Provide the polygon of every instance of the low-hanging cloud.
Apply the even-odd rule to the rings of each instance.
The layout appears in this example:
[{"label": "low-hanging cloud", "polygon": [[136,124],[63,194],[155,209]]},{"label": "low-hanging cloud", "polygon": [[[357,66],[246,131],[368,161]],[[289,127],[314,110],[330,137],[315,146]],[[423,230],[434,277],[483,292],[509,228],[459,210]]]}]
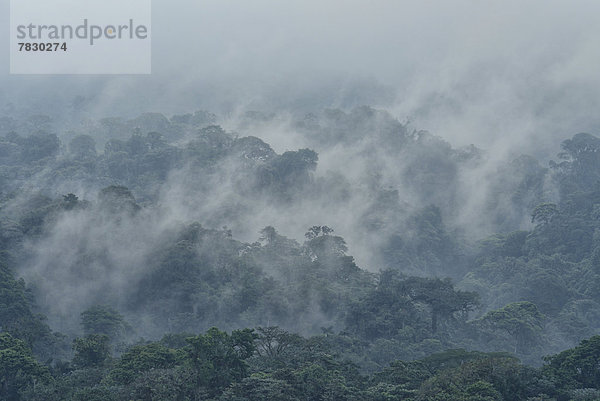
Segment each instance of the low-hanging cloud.
[{"label": "low-hanging cloud", "polygon": [[[204,109],[218,113],[219,123],[234,135],[261,137],[278,153],[305,148],[316,149],[320,159],[315,173],[316,187],[331,189],[324,196],[300,198],[292,204],[275,204],[268,198],[246,199],[239,191],[239,174],[245,167],[237,160],[226,159],[216,166],[220,173],[195,188],[195,167],[187,165],[172,170],[158,191],[159,217],[135,220],[135,230],[84,212],[61,217],[43,241],[30,243],[32,256],[25,272],[32,282],[40,283],[41,304],[53,306],[48,316],[55,322],[64,321],[66,331],[73,331],[77,321],[67,318],[82,296],[90,306],[110,289],[116,300],[124,284],[139,277],[150,250],[177,221],[198,221],[211,227],[230,226],[237,238],[252,242],[262,227],[270,225],[301,241],[304,230],[314,224],[328,224],[345,237],[361,266],[376,270],[379,261],[373,253],[389,236],[404,229],[404,218],[428,203],[438,203],[445,212],[459,205],[454,214],[444,216],[451,227],[472,227],[471,239],[492,232],[499,225],[481,217],[499,191],[489,181],[522,153],[531,153],[544,163],[557,152],[560,141],[580,131],[597,132],[600,122],[595,105],[600,83],[596,68],[600,59],[598,19],[600,4],[592,1],[477,2],[472,0],[452,1],[285,1],[153,1],[153,74],[149,76],[9,76],[6,62],[0,77],[0,116],[23,118],[35,114],[47,114],[53,117],[53,131],[63,138],[84,132],[101,118],[117,116],[127,119],[149,110],[170,115]],[[303,132],[296,123],[308,113],[318,114],[328,107],[349,111],[365,103],[386,110],[404,124],[401,128],[414,143],[433,136],[410,133],[424,129],[442,138],[427,149],[455,149],[472,144],[485,149],[485,157],[443,172],[454,192],[420,193],[406,177],[408,169],[421,155],[393,153],[387,147],[379,125],[361,127],[360,135],[333,142]],[[80,248],[67,252],[65,246],[83,239],[92,246],[88,251],[106,265],[86,267],[91,271],[110,272],[105,276],[75,280],[60,294],[59,275],[44,289],[44,275],[73,273],[54,266],[79,266]],[[392,222],[366,240],[361,230],[378,200],[379,191],[397,196],[398,210],[375,218]],[[91,200],[99,188],[73,183],[56,186],[54,196],[71,191]],[[526,228],[529,217],[526,210],[506,224],[509,229]],[[258,110],[269,116],[263,124],[246,123],[248,110]],[[512,206],[500,199],[495,207],[498,214]],[[7,54],[8,38],[0,38],[0,50]],[[0,24],[7,24],[8,11],[0,13]],[[99,145],[108,138],[96,138]],[[7,11],[8,0],[0,8]],[[238,208],[238,215],[227,214]],[[348,188],[354,191],[344,198]]]}]

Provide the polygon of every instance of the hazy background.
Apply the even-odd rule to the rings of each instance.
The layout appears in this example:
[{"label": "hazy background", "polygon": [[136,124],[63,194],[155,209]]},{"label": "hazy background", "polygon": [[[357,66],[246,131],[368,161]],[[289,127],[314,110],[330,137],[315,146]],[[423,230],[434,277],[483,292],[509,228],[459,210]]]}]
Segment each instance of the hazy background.
[{"label": "hazy background", "polygon": [[[561,139],[572,132],[597,130],[599,122],[594,99],[600,85],[598,74],[600,25],[600,3],[593,1],[489,1],[311,1],[153,0],[153,75],[145,76],[8,76],[8,36],[0,37],[1,70],[0,83],[0,115],[13,112],[61,114],[65,118],[65,107],[77,96],[84,96],[83,111],[91,116],[130,115],[145,111],[160,111],[166,114],[205,109],[224,114],[241,109],[270,110],[279,109],[316,110],[325,107],[349,108],[361,104],[384,107],[400,119],[441,136],[455,145],[476,144],[482,147],[503,150],[514,147],[548,151],[539,139],[550,137]],[[9,0],[1,0],[0,25],[8,27]],[[281,140],[273,145],[292,148],[302,145]]]}]

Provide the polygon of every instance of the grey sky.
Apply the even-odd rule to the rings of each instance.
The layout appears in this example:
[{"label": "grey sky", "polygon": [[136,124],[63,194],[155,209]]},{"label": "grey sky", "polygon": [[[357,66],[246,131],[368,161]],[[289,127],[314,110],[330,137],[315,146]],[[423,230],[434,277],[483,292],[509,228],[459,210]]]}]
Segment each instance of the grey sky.
[{"label": "grey sky", "polygon": [[[42,104],[68,102],[78,94],[90,99],[90,113],[101,115],[147,111],[182,112],[202,108],[215,109],[289,107],[347,107],[368,102],[389,109],[400,119],[410,119],[417,128],[427,129],[459,145],[474,143],[484,146],[512,147],[513,141],[504,141],[507,135],[516,142],[528,137],[527,146],[542,132],[560,138],[581,130],[594,131],[600,124],[593,107],[600,85],[597,69],[600,59],[600,4],[596,1],[494,1],[454,0],[450,1],[264,0],[153,0],[153,76],[22,77],[8,75],[8,41],[5,35],[0,40],[0,50],[4,61],[0,69],[0,101],[2,105],[10,101],[30,111],[38,110]],[[9,0],[1,0],[0,25],[7,26]]]}]

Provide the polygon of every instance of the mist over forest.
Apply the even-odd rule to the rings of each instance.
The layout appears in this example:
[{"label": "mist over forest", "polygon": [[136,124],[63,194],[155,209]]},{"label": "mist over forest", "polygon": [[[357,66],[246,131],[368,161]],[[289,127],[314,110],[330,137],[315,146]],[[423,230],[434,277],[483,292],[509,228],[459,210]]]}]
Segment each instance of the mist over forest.
[{"label": "mist over forest", "polygon": [[[599,8],[595,2],[439,2],[345,1],[276,3],[268,0],[187,2],[153,3],[153,74],[146,76],[29,76],[0,74],[0,400],[283,400],[598,400],[600,396],[600,121],[597,111]],[[7,13],[0,12],[0,25],[8,21]],[[0,39],[0,52],[9,45]]]}]

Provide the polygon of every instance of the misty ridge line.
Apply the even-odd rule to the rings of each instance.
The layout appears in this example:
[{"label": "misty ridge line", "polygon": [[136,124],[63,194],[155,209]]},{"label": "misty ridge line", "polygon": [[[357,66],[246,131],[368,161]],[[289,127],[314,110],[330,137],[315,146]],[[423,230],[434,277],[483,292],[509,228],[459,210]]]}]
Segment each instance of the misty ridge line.
[{"label": "misty ridge line", "polygon": [[[324,168],[319,168],[317,172],[319,174],[323,173],[328,174],[332,171],[339,174],[339,167],[335,166],[331,169],[327,164],[329,160],[327,152],[338,152],[332,158],[348,155],[352,155],[356,162],[354,164],[360,166],[356,172],[345,168],[345,176],[352,174],[352,181],[365,180],[365,174],[379,174],[373,171],[366,172],[369,169],[384,168],[383,163],[396,164],[403,164],[399,157],[394,159],[397,155],[375,149],[377,142],[381,142],[382,138],[375,135],[372,139],[364,133],[375,128],[373,127],[362,127],[347,135],[349,137],[338,143],[334,142],[345,134],[336,131],[340,131],[341,127],[337,127],[324,135],[321,133],[316,134],[309,132],[293,133],[297,136],[301,136],[299,140],[310,148],[315,148],[321,156],[321,162],[319,166],[324,165]],[[90,127],[92,135],[101,140],[106,141],[105,151],[115,144],[121,146],[118,139],[112,142],[107,138],[111,135],[107,132],[115,127],[106,129],[111,124],[119,124],[118,120],[112,119],[105,119],[101,121],[102,128]],[[167,132],[167,135],[180,138],[182,135],[181,128],[177,128],[174,124],[167,128],[168,120],[164,117],[156,113],[144,115],[148,119],[147,123],[153,119],[158,119],[158,121],[150,122],[158,132],[165,129],[174,132]],[[478,154],[476,157],[472,156],[481,151],[473,147],[458,151],[467,153],[472,152],[468,157],[473,159],[472,163],[479,163],[479,167],[486,165],[476,160],[481,159]],[[399,134],[395,141],[399,142],[398,138],[402,138],[407,135],[402,131],[407,129],[402,127],[400,123],[396,122],[397,126],[392,128],[387,127],[384,129],[398,129]],[[137,122],[133,120],[127,123],[130,127],[129,130],[138,130],[135,132],[150,131],[145,128],[134,127]],[[450,146],[440,139],[430,140],[434,146],[440,146],[444,149]],[[310,120],[315,116],[307,115],[307,121],[296,122],[301,130],[305,130],[306,124],[310,124]],[[412,134],[416,141],[425,141],[429,134],[424,134],[422,139],[418,138],[422,133]],[[264,120],[266,116],[254,116],[249,112],[243,119],[250,120],[255,117]],[[385,178],[395,180],[390,187],[397,186],[398,182],[402,183],[402,177]],[[410,191],[403,194],[409,201],[411,196]],[[71,130],[69,136],[71,139],[76,131]],[[366,157],[370,158],[369,163],[363,163]],[[273,128],[270,127],[263,130],[273,132]],[[242,120],[242,125],[248,125],[248,122]],[[335,110],[333,114],[327,118],[334,118]],[[376,163],[382,163],[379,166],[375,167]],[[275,134],[269,134],[266,136],[272,136]],[[245,155],[245,159],[251,156]],[[436,201],[430,203],[442,203]],[[251,123],[256,125],[256,121]],[[127,132],[127,127],[123,129]],[[125,131],[123,135],[128,135]],[[345,156],[348,160],[350,156]],[[292,130],[297,131],[296,127]],[[385,134],[390,137],[389,133]],[[475,171],[478,169],[470,169]]]},{"label": "misty ridge line", "polygon": [[[25,279],[51,329],[72,338],[82,335],[81,314],[98,307],[117,311],[133,329],[122,334],[122,341],[131,342],[140,336],[156,340],[167,333],[200,333],[215,325],[224,330],[273,325],[304,335],[314,335],[325,329],[369,339],[364,352],[385,345],[379,341],[396,341],[392,353],[377,353],[377,363],[385,364],[396,358],[416,358],[444,348],[445,335],[453,336],[453,345],[496,351],[510,348],[533,365],[540,355],[574,345],[583,336],[567,333],[561,315],[578,316],[589,303],[589,295],[566,290],[549,275],[566,270],[579,287],[579,268],[589,263],[585,251],[595,243],[594,235],[583,234],[571,197],[592,197],[577,201],[592,216],[600,138],[582,133],[562,142],[562,152],[545,167],[529,155],[499,155],[471,146],[456,148],[434,134],[414,129],[384,110],[363,106],[351,110],[327,109],[314,113],[245,112],[222,119],[207,111],[168,116],[150,112],[131,119],[105,118],[58,130],[48,115],[0,119],[1,240],[11,251],[15,274]],[[555,339],[531,351],[508,335],[490,333],[487,321],[505,309],[546,315]],[[562,239],[554,232],[575,218],[568,242],[574,254],[563,257],[552,253]],[[452,306],[433,311],[426,294],[446,294]],[[409,314],[419,334],[395,329],[405,319],[391,310]],[[381,314],[400,321],[394,323],[361,317]],[[476,336],[493,336],[490,344],[467,333],[473,329]],[[554,301],[546,289],[565,295]],[[593,319],[586,323],[586,333],[597,326]],[[467,330],[457,337],[451,330]]]},{"label": "misty ridge line", "polygon": [[[169,119],[157,113],[146,114],[129,121],[108,118],[89,124],[84,134],[71,133],[68,147],[52,143],[60,163],[54,164],[40,155],[38,171],[26,179],[25,193],[38,189],[91,195],[108,185],[125,185],[149,208],[141,221],[124,216],[115,223],[108,217],[95,218],[93,210],[70,217],[66,215],[49,225],[44,235],[27,246],[33,257],[24,266],[23,274],[42,289],[42,304],[55,309],[46,313],[54,320],[69,320],[70,312],[98,302],[109,293],[120,303],[118,294],[124,292],[123,284],[140,280],[149,254],[164,233],[183,222],[198,221],[210,227],[230,227],[243,241],[254,241],[257,233],[266,226],[285,229],[293,238],[301,238],[308,227],[325,223],[342,235],[361,264],[372,270],[398,263],[393,257],[381,256],[398,245],[398,238],[416,242],[419,228],[410,221],[422,207],[435,204],[438,209],[430,209],[433,219],[449,220],[448,231],[464,237],[463,219],[473,220],[473,209],[493,207],[497,208],[486,225],[512,230],[530,219],[528,207],[547,191],[542,183],[538,193],[527,194],[517,209],[511,199],[473,195],[465,178],[488,174],[483,152],[473,147],[456,151],[441,139],[421,131],[411,131],[385,112],[363,107],[348,113],[338,110],[326,110],[320,115],[309,114],[288,123],[307,145],[319,150],[319,155],[307,149],[276,154],[268,144],[255,137],[239,137],[216,126],[216,116],[206,112],[174,116]],[[507,164],[499,182],[491,182],[489,188],[478,187],[477,192],[506,192],[492,186],[519,186],[517,172],[527,178],[531,171],[544,171],[533,159],[525,159],[524,166]],[[73,285],[65,286],[82,252],[103,255],[101,264],[88,266],[91,276]],[[237,123],[242,130],[268,130],[274,115],[248,111]],[[441,260],[409,263],[404,266],[413,274],[461,274],[446,272]],[[84,178],[55,173],[63,162],[84,166],[99,162],[100,171],[91,169]],[[51,122],[41,115],[24,122],[4,121],[14,128],[50,129]],[[93,137],[106,141],[104,152],[98,156]],[[47,140],[53,136],[38,133],[28,137],[34,142]],[[317,158],[327,165],[327,171],[319,171]],[[139,186],[150,179],[159,181],[149,187]],[[75,331],[76,320],[64,327]],[[139,224],[147,235],[138,237]],[[127,164],[125,156],[135,158],[136,162]],[[9,143],[20,141],[11,133]],[[72,244],[82,244],[84,249],[73,248]],[[131,130],[132,134],[127,140],[122,139]],[[61,275],[57,269],[67,268]]]},{"label": "misty ridge line", "polygon": [[[413,183],[404,184],[406,178],[399,174],[390,175],[389,171],[396,169],[406,161],[401,158],[408,156],[408,163],[416,163],[406,151],[402,149],[405,153],[394,154],[395,148],[391,148],[386,151],[379,148],[382,140],[392,139],[399,148],[403,147],[406,139],[411,136],[415,142],[422,144],[429,142],[426,146],[439,147],[441,152],[447,152],[446,158],[464,158],[460,167],[450,166],[448,171],[436,171],[441,176],[446,175],[450,186],[450,180],[456,185],[469,185],[463,178],[457,179],[457,176],[466,177],[470,175],[469,180],[482,180],[494,167],[495,163],[485,163],[482,151],[474,147],[466,148],[462,150],[452,150],[449,145],[439,138],[431,137],[428,133],[415,131],[408,136],[406,128],[389,116],[384,116],[383,130],[389,131],[382,134],[382,130],[375,126],[366,126],[352,131],[344,127],[327,127],[328,132],[324,134],[320,132],[316,133],[309,130],[321,128],[310,127],[315,116],[309,114],[302,120],[284,124],[295,125],[292,129],[296,137],[300,137],[298,141],[304,143],[307,147],[316,149],[320,156],[321,161],[313,166],[317,171],[315,177],[325,181],[331,179],[331,175],[340,174],[346,179],[365,188],[373,185],[373,178],[378,181],[377,185],[382,186],[388,185],[391,190],[401,190],[402,202],[417,203],[424,199],[415,199],[410,187]],[[178,141],[189,141],[190,132],[184,133],[181,127],[171,123],[162,115],[155,113],[142,116],[136,120],[128,121],[121,129],[125,131],[130,130],[136,132],[136,139],[140,140],[137,136],[142,132],[157,129],[151,134],[159,138],[161,130]],[[120,126],[119,119],[103,119],[100,123],[88,128],[93,137],[106,141],[105,152],[118,152],[124,150],[117,148],[125,146],[117,139],[113,140],[109,139],[110,131],[116,129],[110,125]],[[266,116],[259,113],[248,112],[239,124],[244,128],[257,126],[266,131],[274,131],[267,123],[274,116]],[[429,202],[443,208],[450,218],[465,219],[455,209],[450,212],[453,207],[452,202],[456,203],[456,193],[449,197],[443,195],[427,194],[433,196]],[[244,154],[244,159],[253,158],[261,162],[274,156],[268,144],[263,143],[258,145],[254,144],[250,146],[258,146],[260,155]],[[482,191],[471,192],[466,200],[471,203],[476,202],[472,207],[477,208],[479,204],[489,202],[489,199],[476,199],[481,198],[487,198],[485,187]],[[210,129],[207,128],[203,140],[207,141],[208,135],[222,135],[223,144],[213,146],[229,146],[228,141],[232,143],[231,135],[220,132],[209,134]],[[221,159],[220,163],[223,171],[233,171],[238,172],[238,166],[228,159]],[[186,177],[184,171],[186,167],[180,165],[181,172],[176,169],[161,172],[161,174],[170,174],[174,177]],[[230,182],[235,177],[231,174],[227,174],[226,178],[221,177],[223,183],[230,183],[222,187],[234,188],[238,183]],[[344,160],[346,165],[343,169],[330,163],[334,159]],[[142,128],[134,126],[145,118],[150,126]],[[137,195],[144,204],[149,194],[145,191]],[[326,118],[335,121],[335,113],[345,113],[332,110]],[[250,138],[234,139],[239,143],[253,140]],[[351,114],[351,118],[357,119],[356,115],[360,116],[360,108],[358,112]],[[375,135],[364,134],[374,129]],[[364,196],[368,198],[372,196],[366,190]],[[74,132],[70,131],[69,137],[73,138]],[[357,167],[354,169],[349,169],[350,164]],[[156,199],[160,191],[152,195]],[[527,216],[528,212],[524,212],[522,220]],[[176,122],[180,116],[174,116],[173,118]],[[301,236],[301,232],[297,232],[295,237]],[[275,134],[281,123],[275,127]],[[115,183],[110,181],[106,179],[105,183]],[[398,134],[393,138],[395,129]],[[428,167],[424,165],[412,168]],[[146,144],[140,146],[156,146]],[[362,202],[370,201],[363,198]],[[168,178],[165,182],[169,186]],[[267,134],[267,136],[273,136],[274,134]],[[219,198],[218,194],[212,194],[217,195],[215,199]],[[381,115],[381,111],[375,114]],[[160,142],[160,138],[154,140]],[[514,220],[509,223],[515,224]],[[314,166],[325,166],[318,168]],[[188,138],[183,139],[187,134]],[[422,188],[425,185],[419,184]]]}]

